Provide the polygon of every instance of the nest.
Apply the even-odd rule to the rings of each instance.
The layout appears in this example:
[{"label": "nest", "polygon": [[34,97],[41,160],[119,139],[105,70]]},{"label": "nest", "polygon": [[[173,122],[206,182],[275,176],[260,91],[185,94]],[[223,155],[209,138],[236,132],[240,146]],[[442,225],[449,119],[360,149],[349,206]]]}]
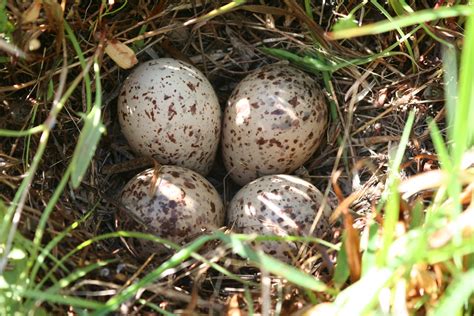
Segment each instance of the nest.
[{"label": "nest", "polygon": [[[280,61],[268,48],[285,50],[295,55],[319,57],[323,66],[318,70],[296,62],[323,85],[332,114],[325,140],[316,153],[299,173],[319,187],[334,204],[354,192],[360,193],[351,208],[357,227],[363,231],[365,219],[380,196],[387,176],[388,162],[400,139],[409,111],[416,111],[415,124],[405,156],[406,164],[403,171],[407,176],[437,166],[427,128],[426,116],[433,117],[441,126],[444,118],[439,44],[430,38],[420,38],[414,52],[409,52],[402,42],[394,54],[368,59],[398,41],[396,32],[336,42],[327,40],[324,33],[330,31],[340,15],[346,15],[357,4],[351,0],[345,6],[331,2],[311,8],[315,23],[306,15],[302,1],[291,0],[242,5],[226,12],[212,11],[226,4],[220,1],[160,1],[154,4],[139,0],[108,5],[104,2],[77,2],[64,6],[45,0],[36,19],[27,20],[37,2],[8,1],[8,17],[13,29],[9,34],[18,51],[3,56],[10,62],[1,63],[0,108],[0,130],[25,130],[46,123],[54,126],[24,201],[18,230],[25,238],[33,238],[42,213],[60,184],[75,151],[88,107],[88,87],[94,95],[97,88],[91,72],[90,87],[83,79],[54,118],[52,114],[61,96],[82,73],[80,57],[73,43],[77,43],[87,61],[97,56],[103,93],[101,108],[102,121],[106,128],[88,170],[77,190],[68,184],[55,204],[47,223],[42,244],[49,242],[77,220],[82,223],[52,250],[53,255],[60,259],[83,242],[105,233],[136,228],[116,198],[126,181],[153,162],[134,155],[121,134],[117,119],[116,102],[121,83],[130,71],[121,68],[103,52],[103,47],[114,39],[134,49],[139,62],[161,57],[173,57],[193,64],[210,79],[223,107],[232,90],[247,73],[263,65]],[[301,290],[248,264],[218,243],[206,245],[200,254],[212,262],[218,262],[246,283],[242,283],[195,259],[185,261],[122,307],[121,313],[145,314],[150,308],[138,303],[141,298],[166,310],[187,313],[233,313],[252,302],[255,313],[268,309],[263,298],[271,298],[269,305],[288,315],[311,303]],[[141,256],[140,246],[130,238],[110,238],[98,241],[72,255],[65,264],[70,271],[95,261],[112,259],[117,260],[101,269],[94,270],[64,291],[71,295],[103,301],[154,269],[173,254]],[[0,138],[0,198],[9,207],[41,144],[41,132],[21,137]],[[336,253],[317,245],[315,259],[306,264],[301,259],[299,267],[323,280],[330,280]],[[208,178],[228,201],[238,188],[224,183],[226,172],[219,160]],[[377,10],[365,12],[364,23],[383,18]],[[336,224],[328,241],[339,242],[341,227]],[[64,313],[60,306],[46,305],[54,313]],[[64,272],[58,268],[56,278],[64,277]],[[75,41],[65,26],[65,21],[75,36]],[[218,12],[211,19],[205,16],[210,12]],[[46,260],[46,265],[50,267],[55,263]],[[328,299],[321,293],[319,301]]]}]

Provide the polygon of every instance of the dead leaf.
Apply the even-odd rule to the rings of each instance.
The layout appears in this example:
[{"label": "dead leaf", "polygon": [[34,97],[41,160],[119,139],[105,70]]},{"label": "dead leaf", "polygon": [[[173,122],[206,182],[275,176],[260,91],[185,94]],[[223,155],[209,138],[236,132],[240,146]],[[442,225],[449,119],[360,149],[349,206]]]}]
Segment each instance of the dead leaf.
[{"label": "dead leaf", "polygon": [[56,36],[55,40],[56,50],[59,52],[61,48],[64,35],[64,23],[63,10],[61,6],[57,1],[49,0],[43,0],[43,7],[45,11],[47,17],[48,25],[54,32],[55,30]]},{"label": "dead leaf", "polygon": [[42,3],[41,5],[41,0],[35,0],[29,7],[22,15],[22,23],[29,23],[37,21],[39,17],[41,9]]},{"label": "dead leaf", "polygon": [[433,299],[437,297],[439,290],[438,285],[436,281],[436,275],[431,271],[429,271],[427,265],[417,265],[413,267],[413,268],[410,274],[411,279],[410,281],[410,285],[417,290],[420,296],[427,294],[433,298]]},{"label": "dead leaf", "polygon": [[136,56],[134,51],[126,45],[117,40],[112,40],[108,41],[107,45],[105,48],[105,52],[119,67],[124,69],[128,69],[132,67],[138,63]]}]

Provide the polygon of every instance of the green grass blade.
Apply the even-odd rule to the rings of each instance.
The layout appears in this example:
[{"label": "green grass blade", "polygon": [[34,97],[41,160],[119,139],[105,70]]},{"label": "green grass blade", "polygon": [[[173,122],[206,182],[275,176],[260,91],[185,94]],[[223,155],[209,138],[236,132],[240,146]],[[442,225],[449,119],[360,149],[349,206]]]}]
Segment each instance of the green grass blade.
[{"label": "green grass blade", "polygon": [[369,271],[376,266],[377,260],[376,261],[377,256],[377,252],[379,241],[379,237],[378,233],[380,226],[374,219],[369,222],[369,238],[366,251],[362,254],[362,277]]},{"label": "green grass blade", "polygon": [[474,80],[472,80],[472,75],[474,72],[474,16],[469,16],[466,22],[465,31],[464,44],[461,56],[461,64],[459,76],[459,97],[454,116],[452,139],[453,143],[453,150],[452,155],[454,167],[458,168],[461,162],[462,156],[467,148],[471,145],[474,134],[474,125],[472,124],[474,117],[474,109],[472,109],[474,105]]},{"label": "green grass blade", "polygon": [[107,315],[115,310],[124,302],[133,297],[138,290],[146,286],[159,279],[164,272],[173,268],[189,258],[192,254],[201,248],[204,244],[213,239],[211,236],[201,236],[186,247],[183,248],[153,271],[148,274],[135,283],[125,288],[122,292],[108,300],[105,304],[105,307],[99,309],[92,314],[93,316],[103,315]]},{"label": "green grass blade", "polygon": [[423,224],[424,220],[424,209],[423,202],[420,200],[416,200],[411,212],[411,214],[410,229],[414,229],[419,227]]},{"label": "green grass blade", "polygon": [[[260,47],[259,49],[263,52],[269,55],[292,62],[305,69],[316,74],[327,71],[332,72],[347,67],[364,65],[380,58],[386,58],[399,55],[408,57],[415,66],[417,62],[411,56],[401,52],[391,52],[401,45],[397,42],[380,52],[375,54],[351,60],[338,60],[330,61],[308,56],[303,57],[285,50],[276,48]],[[420,26],[413,29],[403,37],[398,40],[400,41],[405,41],[420,29]]]},{"label": "green grass blade", "polygon": [[[413,61],[415,60],[413,49],[409,40],[406,36],[405,34],[400,27],[397,27],[396,30],[400,35],[402,38],[406,38],[402,41],[398,41],[401,43],[404,42],[407,51],[410,56],[410,60]],[[379,4],[376,0],[371,0],[371,3],[386,17],[388,21],[392,21],[393,17],[388,13],[383,6]],[[416,70],[416,63],[412,63],[412,69],[414,73]],[[392,3],[400,3],[397,1],[392,1]],[[401,15],[396,11],[398,10],[395,10],[398,15]]]},{"label": "green grass blade", "polygon": [[452,242],[445,246],[439,249],[434,249],[429,251],[425,251],[424,260],[430,264],[434,264],[453,259],[455,257],[460,257],[465,256],[470,254],[474,254],[474,236],[461,240],[461,242]]},{"label": "green grass blade", "polygon": [[462,313],[463,305],[466,304],[474,292],[474,269],[470,269],[465,273],[463,273],[456,277],[447,288],[445,293],[438,303],[433,312],[428,315],[432,316],[437,316],[452,315],[456,314],[461,315]]},{"label": "green grass blade", "polygon": [[246,245],[240,240],[238,235],[227,235],[217,232],[217,234],[221,240],[232,247],[233,251],[242,257],[247,258],[262,267],[269,272],[284,278],[297,285],[307,289],[329,293],[335,293],[335,290],[330,288],[324,283],[298,269],[273,258],[261,252],[256,252],[250,247]]},{"label": "green grass blade", "polygon": [[115,259],[113,260],[100,261],[92,264],[90,264],[80,268],[77,268],[71,273],[67,276],[59,280],[53,286],[49,287],[46,291],[48,293],[55,293],[64,288],[68,286],[77,280],[85,276],[90,272],[103,267],[113,262],[115,262],[119,259]]},{"label": "green grass blade", "polygon": [[44,125],[38,125],[38,126],[30,128],[26,130],[22,131],[16,131],[10,130],[0,129],[0,137],[23,137],[39,133],[44,131],[45,127]]},{"label": "green grass blade", "polygon": [[157,305],[144,299],[139,299],[138,302],[139,303],[150,308],[151,309],[163,315],[168,316],[176,316],[176,315],[161,308]]},{"label": "green grass blade", "polygon": [[429,124],[430,132],[434,147],[438,156],[440,162],[441,168],[449,173],[453,168],[450,156],[440,131],[437,126],[435,121],[432,120]]},{"label": "green grass blade", "polygon": [[334,274],[333,279],[334,285],[335,283],[336,288],[341,288],[345,283],[348,279],[350,275],[346,250],[344,244],[346,242],[346,238],[347,234],[344,232],[342,245],[337,257],[337,263]]},{"label": "green grass blade", "polygon": [[377,255],[377,264],[381,266],[385,265],[388,256],[388,252],[395,236],[395,231],[399,216],[399,203],[400,205],[398,190],[397,191],[399,176],[399,169],[402,162],[405,150],[408,144],[409,138],[413,125],[415,117],[415,112],[411,111],[409,115],[399,143],[395,157],[391,163],[387,183],[387,189],[383,194],[382,199],[386,198],[387,202],[385,207],[382,242],[382,246]]},{"label": "green grass blade", "polygon": [[360,36],[379,34],[400,28],[440,19],[461,16],[468,16],[474,14],[474,7],[467,5],[456,5],[451,7],[441,7],[435,10],[429,9],[417,11],[414,13],[395,18],[391,21],[386,21],[386,20],[356,28],[332,32],[329,35],[330,38],[335,40],[355,37]]},{"label": "green grass blade", "polygon": [[[41,251],[41,252],[36,259],[31,271],[29,278],[31,280],[35,280],[38,272],[40,268],[44,262],[47,256],[50,256],[52,249],[58,245],[60,241],[64,239],[71,231],[78,227],[80,223],[84,222],[88,218],[89,218],[92,213],[93,212],[89,212],[78,221],[75,222],[61,232],[50,241]],[[38,286],[35,290],[39,290]]]},{"label": "green grass blade", "polygon": [[76,147],[71,162],[71,173],[70,178],[73,188],[78,188],[81,183],[83,177],[87,170],[96,150],[97,145],[102,135],[105,131],[105,127],[101,121],[101,112],[100,108],[94,106],[90,112],[85,118],[84,122],[84,126],[82,130]]},{"label": "green grass blade", "polygon": [[96,80],[96,96],[95,103],[91,111],[86,115],[83,129],[82,130],[71,161],[71,173],[70,178],[73,188],[78,188],[82,180],[83,176],[87,170],[92,159],[95,153],[96,148],[101,136],[105,131],[105,127],[101,121],[101,113],[102,95],[99,69],[99,65],[96,59],[94,65],[94,69]]},{"label": "green grass blade", "polygon": [[380,290],[386,285],[393,275],[393,270],[386,268],[377,269],[377,268],[368,272],[366,276],[346,289],[338,295],[335,301],[335,304],[338,310],[338,315],[363,315],[376,301]]},{"label": "green grass blade", "polygon": [[304,3],[306,15],[311,19],[314,20],[314,18],[312,8],[311,1],[309,0],[305,0]]},{"label": "green grass blade", "polygon": [[180,248],[178,245],[158,237],[153,236],[153,235],[136,232],[118,231],[116,232],[108,233],[96,236],[95,237],[85,241],[80,244],[75,248],[60,258],[59,263],[55,264],[45,275],[40,282],[39,281],[35,289],[40,289],[45,282],[50,278],[57,269],[59,265],[64,263],[75,254],[85,248],[90,246],[95,243],[99,241],[108,239],[113,238],[118,238],[122,237],[129,238],[138,238],[148,240],[166,245],[171,248],[177,250]]},{"label": "green grass blade", "polygon": [[21,291],[23,290],[18,290],[21,296],[27,298],[51,302],[49,303],[54,303],[72,306],[75,307],[79,307],[93,309],[97,309],[101,308],[105,305],[96,301],[88,300],[66,295],[48,293],[43,291],[27,290]]},{"label": "green grass blade", "polygon": [[396,14],[399,15],[399,16],[404,14],[405,12],[404,6],[402,4],[399,0],[388,0],[389,4]]},{"label": "green grass blade", "polygon": [[[66,21],[64,19],[64,25],[67,36],[72,44],[80,63],[83,70],[87,68],[87,63],[79,43],[76,36],[75,36],[74,32]],[[91,81],[89,73],[84,73],[84,85],[86,94],[86,105],[87,109],[86,110],[88,114],[91,109],[92,105],[92,96]]]}]

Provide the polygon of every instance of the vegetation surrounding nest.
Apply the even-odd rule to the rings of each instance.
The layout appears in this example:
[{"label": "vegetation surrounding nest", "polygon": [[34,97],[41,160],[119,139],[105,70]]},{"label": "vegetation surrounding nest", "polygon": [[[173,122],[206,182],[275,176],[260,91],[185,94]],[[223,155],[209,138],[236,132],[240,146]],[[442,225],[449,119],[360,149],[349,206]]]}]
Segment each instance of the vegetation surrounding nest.
[{"label": "vegetation surrounding nest", "polygon": [[[228,1],[160,1],[153,5],[144,1],[32,1],[0,1],[0,137],[0,314],[137,314],[268,314],[343,315],[473,314],[474,211],[470,202],[474,181],[470,148],[473,134],[472,85],[474,34],[474,8],[451,1],[363,1]],[[309,72],[324,85],[332,116],[325,142],[300,173],[318,186],[335,206],[334,219],[341,219],[325,241],[299,237],[301,242],[313,245],[313,252],[297,257],[293,268],[259,252],[251,242],[274,237],[236,235],[224,230],[199,237],[189,245],[179,246],[144,233],[128,231],[132,226],[116,197],[126,180],[153,162],[133,155],[120,133],[114,108],[120,84],[129,72],[119,67],[111,45],[133,49],[125,56],[143,61],[166,55],[189,62],[201,69],[214,85],[222,106],[241,77],[261,65],[285,60]],[[169,257],[142,256],[137,237],[170,245]],[[225,171],[218,161],[209,178],[228,200],[235,191],[225,180]],[[275,238],[283,243],[293,237]]]}]

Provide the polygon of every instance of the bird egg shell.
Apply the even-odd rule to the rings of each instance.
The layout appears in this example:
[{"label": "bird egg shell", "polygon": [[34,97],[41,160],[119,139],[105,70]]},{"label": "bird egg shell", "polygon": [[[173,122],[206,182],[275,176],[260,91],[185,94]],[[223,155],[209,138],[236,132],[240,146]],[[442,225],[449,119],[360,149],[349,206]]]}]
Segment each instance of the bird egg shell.
[{"label": "bird egg shell", "polygon": [[196,68],[184,62],[169,58],[162,58],[146,62],[140,65],[126,78],[118,98],[118,116],[122,132],[131,147],[137,154],[153,157],[162,164],[170,164],[186,167],[205,175],[209,172],[214,161],[220,136],[221,122],[221,113],[219,103],[214,90],[207,78]]},{"label": "bird egg shell", "polygon": [[285,173],[291,173],[302,165],[313,155],[320,143],[327,125],[327,108],[323,92],[309,75],[304,72],[290,66],[277,64],[271,64],[263,67],[249,74],[236,86],[229,99],[224,114],[222,136],[222,149],[224,164],[234,182],[243,185],[263,175]]},{"label": "bird egg shell", "polygon": [[121,201],[134,218],[147,227],[148,232],[177,243],[191,240],[205,231],[212,231],[224,225],[224,210],[222,201],[217,191],[206,179],[196,172],[189,169],[177,166],[162,166],[159,170],[149,169],[140,173],[130,180],[122,190]]},{"label": "bird egg shell", "polygon": [[[286,175],[268,175],[257,179],[247,184],[233,197],[228,208],[228,226],[241,233],[250,234],[286,236],[290,235],[303,236],[308,236],[323,200],[323,195],[314,185],[297,177]],[[266,241],[260,244],[263,250],[269,254],[289,263],[296,254],[297,247],[295,243],[289,242]],[[314,229],[313,235],[322,236],[329,228],[329,217],[332,211],[329,206],[325,204],[322,215]]]}]

